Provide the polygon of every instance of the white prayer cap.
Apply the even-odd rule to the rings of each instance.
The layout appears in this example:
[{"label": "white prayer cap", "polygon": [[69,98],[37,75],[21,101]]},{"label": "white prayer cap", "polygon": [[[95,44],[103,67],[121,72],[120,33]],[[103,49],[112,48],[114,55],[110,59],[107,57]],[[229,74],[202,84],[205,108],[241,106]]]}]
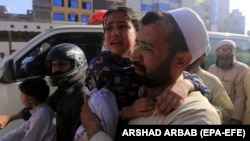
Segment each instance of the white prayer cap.
[{"label": "white prayer cap", "polygon": [[192,54],[192,62],[191,60],[190,64],[192,63],[201,56],[205,53],[206,54],[208,54],[210,50],[209,40],[207,30],[204,23],[196,12],[189,8],[183,7],[181,8],[180,8],[168,11],[172,16],[175,20],[181,30],[186,42],[188,48],[190,53]]},{"label": "white prayer cap", "polygon": [[226,39],[221,41],[220,41],[217,46],[217,49],[222,46],[225,45],[230,45],[234,48],[236,49],[236,45],[234,41]]}]

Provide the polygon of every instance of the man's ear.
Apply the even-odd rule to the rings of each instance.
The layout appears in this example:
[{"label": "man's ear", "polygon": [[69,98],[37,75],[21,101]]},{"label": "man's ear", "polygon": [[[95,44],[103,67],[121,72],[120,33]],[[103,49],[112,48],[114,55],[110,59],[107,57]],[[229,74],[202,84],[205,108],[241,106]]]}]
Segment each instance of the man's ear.
[{"label": "man's ear", "polygon": [[174,64],[176,68],[183,69],[187,67],[190,63],[192,59],[192,55],[188,52],[183,52],[185,53],[181,52],[183,53],[177,53],[174,58],[176,58],[172,61],[174,61],[173,64]]},{"label": "man's ear", "polygon": [[33,103],[34,102],[34,98],[31,96],[29,96],[28,99],[30,103]]}]

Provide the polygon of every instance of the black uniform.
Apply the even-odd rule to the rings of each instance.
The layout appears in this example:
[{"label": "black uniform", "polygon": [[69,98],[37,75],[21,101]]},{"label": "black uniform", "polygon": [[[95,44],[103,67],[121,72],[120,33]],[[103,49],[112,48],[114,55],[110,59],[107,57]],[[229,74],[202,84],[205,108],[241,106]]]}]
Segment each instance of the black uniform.
[{"label": "black uniform", "polygon": [[80,117],[81,107],[83,103],[83,97],[84,93],[81,90],[84,84],[82,82],[75,84],[72,86],[65,89],[66,88],[60,88],[60,87],[49,97],[48,102],[48,103],[51,107],[56,113],[56,119],[57,137],[57,141],[73,141],[74,137],[74,135],[77,129],[81,124]]}]

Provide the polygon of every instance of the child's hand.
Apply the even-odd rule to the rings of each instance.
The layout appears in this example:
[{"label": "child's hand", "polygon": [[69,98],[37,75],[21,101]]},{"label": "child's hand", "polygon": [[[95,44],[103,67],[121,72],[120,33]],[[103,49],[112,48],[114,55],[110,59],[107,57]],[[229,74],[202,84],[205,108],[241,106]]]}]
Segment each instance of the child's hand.
[{"label": "child's hand", "polygon": [[183,79],[179,80],[177,80],[173,85],[165,89],[162,94],[157,97],[156,110],[157,108],[157,114],[167,115],[173,110],[177,108],[182,105],[183,102],[187,96],[190,90],[191,92],[194,88],[194,87],[190,81]]},{"label": "child's hand", "polygon": [[155,108],[156,99],[154,98],[140,98],[138,99],[131,105],[123,108],[122,111],[122,119],[128,119],[135,118],[139,117],[148,116],[152,115],[153,111]]},{"label": "child's hand", "polygon": [[0,115],[0,127],[1,129],[7,126],[10,121],[11,116],[9,115]]}]

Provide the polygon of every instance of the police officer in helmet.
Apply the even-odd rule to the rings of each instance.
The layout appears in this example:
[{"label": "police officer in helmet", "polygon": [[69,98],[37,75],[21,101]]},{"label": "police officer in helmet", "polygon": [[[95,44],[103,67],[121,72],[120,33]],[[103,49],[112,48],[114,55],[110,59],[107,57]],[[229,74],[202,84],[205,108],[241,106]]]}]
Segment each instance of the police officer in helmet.
[{"label": "police officer in helmet", "polygon": [[47,56],[46,61],[51,71],[46,77],[48,84],[52,86],[58,86],[57,90],[48,98],[48,103],[56,113],[57,141],[72,141],[74,136],[75,132],[81,123],[80,120],[80,115],[81,107],[83,103],[83,97],[84,93],[81,88],[84,87],[85,72],[88,66],[87,64],[87,60],[83,51],[77,46],[73,44],[67,43],[62,43],[64,44],[59,44],[55,46],[49,51]]}]

